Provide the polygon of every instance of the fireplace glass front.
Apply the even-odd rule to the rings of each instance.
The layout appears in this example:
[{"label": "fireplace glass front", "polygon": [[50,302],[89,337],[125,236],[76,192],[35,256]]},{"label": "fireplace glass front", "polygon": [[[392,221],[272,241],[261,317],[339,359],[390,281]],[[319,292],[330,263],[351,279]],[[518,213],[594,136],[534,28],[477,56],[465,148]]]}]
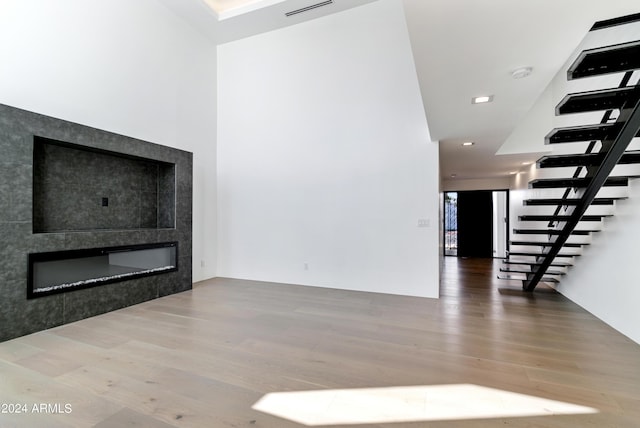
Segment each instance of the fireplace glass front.
[{"label": "fireplace glass front", "polygon": [[149,244],[102,248],[29,254],[28,298],[34,298],[81,288],[86,288],[150,275],[154,275],[178,270],[178,245],[176,241],[167,243]]}]

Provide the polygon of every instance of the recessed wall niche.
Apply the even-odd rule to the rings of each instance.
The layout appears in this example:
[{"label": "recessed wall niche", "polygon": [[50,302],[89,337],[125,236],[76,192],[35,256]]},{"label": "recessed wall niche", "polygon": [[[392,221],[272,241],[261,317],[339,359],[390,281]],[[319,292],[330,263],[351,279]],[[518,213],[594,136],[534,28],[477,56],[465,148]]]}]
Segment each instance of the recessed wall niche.
[{"label": "recessed wall niche", "polygon": [[169,163],[80,146],[34,135],[33,156],[33,233],[119,229],[159,229],[175,227],[175,164]]}]

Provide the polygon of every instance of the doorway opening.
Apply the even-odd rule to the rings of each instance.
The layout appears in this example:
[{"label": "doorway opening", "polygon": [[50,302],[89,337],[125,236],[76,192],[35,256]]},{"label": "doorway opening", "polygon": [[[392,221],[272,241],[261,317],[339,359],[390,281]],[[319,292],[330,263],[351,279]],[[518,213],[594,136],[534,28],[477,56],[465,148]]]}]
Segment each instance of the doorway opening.
[{"label": "doorway opening", "polygon": [[444,203],[444,250],[446,256],[457,256],[457,192],[445,192]]},{"label": "doorway opening", "polygon": [[496,191],[449,191],[444,193],[444,254],[448,256],[494,258],[505,258],[508,252],[509,202],[509,190],[498,190]]}]

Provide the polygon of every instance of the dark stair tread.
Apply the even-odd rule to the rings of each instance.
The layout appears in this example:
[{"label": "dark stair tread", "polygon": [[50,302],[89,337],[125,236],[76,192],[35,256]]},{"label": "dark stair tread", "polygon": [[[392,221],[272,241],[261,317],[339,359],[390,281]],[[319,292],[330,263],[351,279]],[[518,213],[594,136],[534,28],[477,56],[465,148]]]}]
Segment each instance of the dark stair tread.
[{"label": "dark stair tread", "polygon": [[[590,153],[588,154],[549,155],[548,156],[544,156],[537,161],[537,168],[543,168],[566,167],[589,166],[597,166],[601,164],[605,156],[605,153]],[[633,164],[640,163],[640,151],[629,151],[624,154],[619,161],[618,164]]]},{"label": "dark stair tread", "polygon": [[[525,278],[508,275],[498,275],[497,278],[503,280],[517,280],[524,281],[527,279]],[[541,282],[554,283],[559,283],[559,280],[555,278],[549,277],[544,277],[539,281]]]},{"label": "dark stair tread", "polygon": [[[503,261],[504,264],[523,265],[537,266],[541,265],[541,262],[531,261],[513,260],[509,259]],[[572,264],[567,262],[554,260],[550,266],[553,267],[569,267],[574,265]]]},{"label": "dark stair tread", "polygon": [[[525,241],[511,241],[509,244],[519,246],[538,246],[549,247],[555,244],[552,242]],[[586,245],[591,245],[588,243],[565,243],[562,247],[573,248],[580,248]]]},{"label": "dark stair tread", "polygon": [[[556,188],[581,188],[588,187],[591,181],[589,178],[555,178],[551,179],[537,179],[529,182],[529,188],[533,189]],[[602,187],[621,187],[628,186],[628,182],[629,178],[636,178],[636,176],[616,176],[612,177],[608,177]]]},{"label": "dark stair tread", "polygon": [[[563,233],[563,230],[549,229],[514,229],[514,233],[519,234],[528,234],[555,235],[559,235]],[[571,234],[576,235],[588,235],[594,232],[598,232],[601,230],[591,229],[588,230],[584,229],[576,229],[571,232]]]},{"label": "dark stair tread", "polygon": [[[502,272],[519,273],[524,273],[526,274],[533,273],[532,271],[528,271],[523,269],[501,268],[500,268],[501,273]],[[546,274],[553,275],[558,275],[562,276],[567,274],[565,272],[557,271],[551,271],[547,270]]]},{"label": "dark stair tread", "polygon": [[640,41],[634,41],[625,43],[585,50],[580,53],[567,72],[567,78],[570,80],[599,75],[634,70],[640,68]]},{"label": "dark stair tread", "polygon": [[497,279],[504,280],[515,280],[524,281],[527,279],[518,276],[504,275],[497,275]]},{"label": "dark stair tread", "polygon": [[[556,206],[561,205],[574,206],[580,204],[580,199],[574,198],[563,199],[557,198],[547,198],[545,199],[528,199],[523,201],[523,204],[529,206]],[[628,199],[625,197],[612,197],[608,198],[595,198],[591,205],[613,205],[615,200],[619,200]]]},{"label": "dark stair tread", "polygon": [[[622,122],[617,122],[613,123],[600,123],[596,125],[570,126],[563,128],[555,128],[544,137],[545,144],[577,143],[583,141],[602,141],[608,138],[612,139],[616,137],[622,128]],[[640,138],[640,130],[635,136]]]},{"label": "dark stair tread", "polygon": [[[520,221],[567,221],[572,217],[567,215],[523,215],[518,217]],[[611,217],[613,214],[604,214],[600,215],[583,215],[579,221],[601,221],[605,217]]]},{"label": "dark stair tread", "polygon": [[640,97],[640,87],[631,86],[598,90],[569,94],[564,97],[556,107],[556,115],[618,109],[631,105],[635,105]]},{"label": "dark stair tread", "polygon": [[[546,254],[537,252],[529,251],[509,251],[509,255],[526,256],[542,257],[546,256]],[[582,255],[580,254],[575,254],[571,253],[569,254],[565,254],[559,253],[561,254],[556,255],[556,257],[577,257]]]}]

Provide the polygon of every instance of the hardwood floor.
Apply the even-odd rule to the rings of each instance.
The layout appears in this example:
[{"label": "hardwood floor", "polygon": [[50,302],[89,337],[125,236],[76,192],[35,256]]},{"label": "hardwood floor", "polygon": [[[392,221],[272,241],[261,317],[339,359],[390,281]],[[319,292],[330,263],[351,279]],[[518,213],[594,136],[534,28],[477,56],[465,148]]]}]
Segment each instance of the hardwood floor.
[{"label": "hardwood floor", "polygon": [[[418,420],[414,422],[373,422],[357,426],[398,428],[521,427],[640,427],[640,346],[552,290],[539,287],[534,294],[522,294],[519,284],[495,280],[497,264],[489,260],[443,259],[441,299],[436,300],[226,279],[216,279],[196,284],[193,290],[81,321],[0,344],[0,382],[0,427],[257,427],[284,428],[304,426],[289,420],[251,409],[266,393],[339,389],[467,384],[594,408],[596,413],[542,416],[502,416],[447,420]],[[484,396],[460,395],[460,409],[488,400]],[[16,404],[26,405],[26,413],[16,413]]]}]

